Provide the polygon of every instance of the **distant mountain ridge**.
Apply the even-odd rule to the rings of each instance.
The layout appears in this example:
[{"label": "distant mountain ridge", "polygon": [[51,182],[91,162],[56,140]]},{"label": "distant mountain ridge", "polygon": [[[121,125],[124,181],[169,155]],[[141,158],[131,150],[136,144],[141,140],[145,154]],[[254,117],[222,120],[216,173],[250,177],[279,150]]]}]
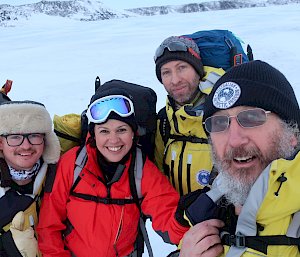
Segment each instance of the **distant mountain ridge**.
[{"label": "distant mountain ridge", "polygon": [[17,6],[7,5],[9,4],[0,5],[0,25],[10,24],[14,23],[19,20],[24,19],[29,19],[32,15],[39,14],[43,14],[51,16],[56,16],[79,20],[84,21],[90,21],[111,19],[118,18],[125,18],[131,16],[127,14],[126,15],[126,11],[120,12],[113,10],[106,6],[104,6],[102,2],[97,0],[71,0],[69,1],[42,1],[37,3],[27,4]]},{"label": "distant mountain ridge", "polygon": [[251,1],[222,0],[217,1],[212,1],[197,3],[193,3],[181,5],[173,6],[175,5],[158,6],[138,8],[125,9],[128,11],[141,15],[146,15],[150,16],[155,15],[164,15],[170,13],[186,13],[199,12],[215,10],[240,9],[239,8],[263,7],[271,5],[283,5],[293,3],[300,3],[300,0],[278,0],[256,1]]},{"label": "distant mountain ridge", "polygon": [[263,7],[269,5],[282,5],[292,3],[300,3],[300,0],[250,0],[246,1],[226,0],[220,0],[197,3],[178,5],[172,5],[158,6],[139,8],[134,8],[123,10],[115,10],[108,7],[98,0],[72,0],[68,1],[43,1],[36,3],[14,6],[6,4],[0,5],[0,26],[14,26],[19,20],[28,19],[32,16],[38,14],[43,14],[51,16],[56,16],[83,21],[91,21],[121,18],[126,18],[139,15],[162,15],[172,13],[183,13],[200,12],[214,10],[219,10],[243,8],[256,7]]}]

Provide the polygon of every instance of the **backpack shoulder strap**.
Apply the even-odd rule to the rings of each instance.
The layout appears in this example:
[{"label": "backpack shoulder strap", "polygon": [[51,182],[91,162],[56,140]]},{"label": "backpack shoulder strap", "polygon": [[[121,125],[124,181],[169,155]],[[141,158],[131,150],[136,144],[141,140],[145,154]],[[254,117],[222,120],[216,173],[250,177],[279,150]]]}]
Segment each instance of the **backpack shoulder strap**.
[{"label": "backpack shoulder strap", "polygon": [[216,82],[221,76],[221,75],[213,71],[207,75],[205,80],[203,82],[201,79],[199,86],[200,91],[209,94],[211,92],[212,88]]},{"label": "backpack shoulder strap", "polygon": [[[142,172],[143,174],[144,157],[142,152],[141,149],[137,148],[137,153],[135,157],[134,168],[134,182],[136,183],[130,183],[132,193],[135,193],[136,190],[136,194],[132,196],[135,197],[135,195],[139,201],[142,197],[141,186]],[[73,178],[73,182],[71,191],[73,191],[77,183],[79,176],[79,175],[83,168],[87,160],[87,156],[86,147],[85,145],[79,152],[75,162],[75,166]]]},{"label": "backpack shoulder strap", "polygon": [[[153,257],[153,252],[150,243],[142,213],[140,204],[140,200],[142,199],[141,183],[143,172],[143,168],[146,158],[142,152],[140,148],[136,148],[136,153],[134,150],[132,156],[132,160],[129,167],[129,176],[130,188],[134,201],[138,208],[140,212],[139,225],[143,238],[143,242],[145,242],[149,255],[149,257]],[[83,168],[87,160],[87,156],[86,147],[84,146],[79,153],[76,159],[74,172],[73,183],[71,190],[71,193],[78,183],[80,179],[79,175]],[[138,248],[137,250],[139,255],[137,256],[142,256],[142,251],[140,254]]]},{"label": "backpack shoulder strap", "polygon": [[300,211],[299,211],[297,212],[293,215],[293,216],[292,220],[288,228],[288,230],[286,234],[287,236],[296,238],[300,238]]},{"label": "backpack shoulder strap", "polygon": [[87,155],[86,146],[83,146],[79,153],[78,153],[77,157],[75,161],[75,166],[73,178],[73,183],[71,188],[71,192],[73,192],[80,179],[79,175],[83,168],[87,160]]},{"label": "backpack shoulder strap", "polygon": [[146,228],[140,203],[142,199],[141,183],[143,172],[143,168],[146,158],[142,152],[140,148],[136,147],[136,151],[133,151],[132,158],[129,169],[129,175],[130,189],[134,200],[140,212],[138,237],[136,241],[137,252],[137,256],[142,256],[143,250],[143,245],[145,241],[145,243],[148,251],[149,257],[153,257],[153,253],[152,249]]},{"label": "backpack shoulder strap", "polygon": [[40,167],[38,172],[35,178],[33,186],[33,190],[32,194],[27,194],[30,195],[35,199],[37,199],[41,194],[42,193],[46,178],[46,175],[49,169],[52,169],[54,165],[54,169],[56,169],[56,165],[54,164],[53,166],[49,166],[49,164],[43,163],[41,167]]},{"label": "backpack shoulder strap", "polygon": [[130,189],[133,199],[139,210],[141,213],[141,208],[139,198],[138,196],[137,187],[135,179],[135,174],[137,171],[135,170],[137,158],[136,159],[137,153],[137,151],[132,151],[132,158],[129,167],[129,179]]},{"label": "backpack shoulder strap", "polygon": [[159,131],[165,146],[167,145],[168,140],[170,136],[170,131],[171,129],[169,121],[167,116],[166,107],[163,107],[158,113],[158,119],[160,123],[159,124]]},{"label": "backpack shoulder strap", "polygon": [[144,162],[145,162],[143,155],[143,154],[140,148],[137,148],[137,151],[135,164],[134,171],[135,183],[137,194],[138,199],[140,199],[142,198],[141,183],[143,171]]}]

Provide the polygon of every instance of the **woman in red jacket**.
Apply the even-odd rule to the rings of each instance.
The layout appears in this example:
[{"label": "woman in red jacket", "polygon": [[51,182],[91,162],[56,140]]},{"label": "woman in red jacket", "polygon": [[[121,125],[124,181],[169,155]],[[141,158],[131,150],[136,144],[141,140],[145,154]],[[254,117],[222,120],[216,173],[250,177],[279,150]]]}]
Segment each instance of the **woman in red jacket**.
[{"label": "woman in red jacket", "polygon": [[[68,257],[72,256],[84,257],[136,256],[136,243],[140,213],[138,206],[135,202],[130,183],[130,177],[133,159],[139,158],[136,144],[137,126],[135,119],[133,105],[129,95],[125,92],[115,88],[111,88],[105,91],[98,92],[92,97],[90,105],[87,111],[87,115],[89,122],[89,134],[86,145],[87,160],[76,181],[73,186],[75,161],[77,157],[78,148],[74,148],[63,155],[58,165],[56,175],[52,186],[47,187],[41,207],[39,224],[37,229],[38,233],[39,247],[44,257]],[[143,214],[151,218],[153,229],[161,235],[166,243],[178,244],[180,240],[188,228],[180,224],[175,218],[175,213],[179,198],[178,194],[172,187],[167,179],[147,157],[142,168],[142,176],[140,182],[142,198],[140,206]]]}]

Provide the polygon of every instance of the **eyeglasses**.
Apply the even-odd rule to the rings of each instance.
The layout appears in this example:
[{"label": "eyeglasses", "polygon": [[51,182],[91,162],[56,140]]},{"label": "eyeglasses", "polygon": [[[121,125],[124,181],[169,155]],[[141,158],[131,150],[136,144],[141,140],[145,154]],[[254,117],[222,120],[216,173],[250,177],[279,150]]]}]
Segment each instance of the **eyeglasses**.
[{"label": "eyeglasses", "polygon": [[258,108],[254,108],[256,109],[250,109],[239,112],[236,116],[218,115],[212,116],[207,118],[203,123],[205,126],[206,131],[210,133],[215,133],[222,132],[228,129],[229,126],[231,121],[231,118],[236,118],[237,121],[241,127],[246,128],[252,128],[257,127],[262,125],[266,122],[267,118],[267,114],[271,113],[271,111],[266,111],[262,109]]},{"label": "eyeglasses", "polygon": [[97,123],[101,123],[105,122],[107,118],[112,111],[122,117],[127,117],[134,113],[134,109],[132,101],[128,98],[124,96],[120,95],[113,95],[104,97],[98,99],[91,104],[87,110],[86,114],[88,118],[89,122]]},{"label": "eyeglasses", "polygon": [[178,52],[176,51],[183,52],[189,52],[194,56],[199,59],[201,59],[200,58],[199,54],[190,47],[189,47],[185,44],[183,42],[177,41],[175,42],[171,42],[167,44],[163,44],[158,47],[155,53],[154,59],[155,63],[157,59],[162,56],[166,48],[167,49],[171,52]]},{"label": "eyeglasses", "polygon": [[23,143],[25,138],[27,138],[29,143],[32,145],[39,145],[43,144],[44,140],[45,134],[39,133],[31,133],[27,134],[18,134],[0,135],[5,138],[6,138],[7,144],[10,146],[19,146]]}]

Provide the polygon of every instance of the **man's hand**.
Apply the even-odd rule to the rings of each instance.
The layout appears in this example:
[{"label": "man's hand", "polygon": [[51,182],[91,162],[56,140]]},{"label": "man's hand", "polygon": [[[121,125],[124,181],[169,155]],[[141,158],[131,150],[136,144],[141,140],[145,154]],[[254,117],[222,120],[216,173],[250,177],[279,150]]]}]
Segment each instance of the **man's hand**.
[{"label": "man's hand", "polygon": [[219,229],[223,227],[224,223],[220,220],[215,219],[211,219],[197,224],[193,227],[187,232],[184,234],[183,241],[179,257],[216,257],[220,255],[223,251],[223,247],[221,244],[221,240],[219,236]]},{"label": "man's hand", "polygon": [[30,227],[24,230],[24,213],[20,210],[15,216],[12,221],[12,223],[10,229],[13,239],[17,248],[23,257],[36,257],[37,253],[38,246],[37,245],[37,241],[34,235],[34,231],[32,227]]}]

